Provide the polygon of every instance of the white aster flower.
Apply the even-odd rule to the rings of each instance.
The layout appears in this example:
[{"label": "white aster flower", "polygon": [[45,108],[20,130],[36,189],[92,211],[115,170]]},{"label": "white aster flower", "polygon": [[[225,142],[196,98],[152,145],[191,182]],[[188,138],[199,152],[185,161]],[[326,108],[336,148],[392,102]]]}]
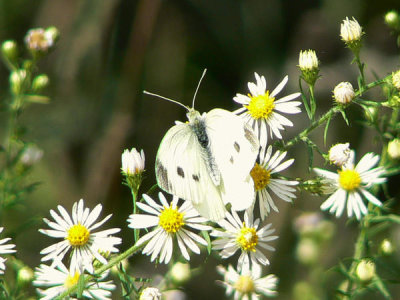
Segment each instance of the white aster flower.
[{"label": "white aster flower", "polygon": [[251,210],[246,210],[244,214],[244,222],[241,221],[238,215],[234,210],[231,215],[228,211],[224,219],[218,222],[218,225],[224,230],[214,229],[210,234],[210,235],[218,238],[212,242],[213,250],[222,250],[220,253],[221,257],[225,259],[231,256],[239,250],[242,252],[238,260],[238,269],[241,270],[244,266],[253,265],[260,263],[263,265],[269,264],[269,261],[260,249],[265,249],[271,251],[276,250],[267,243],[278,238],[278,236],[270,236],[276,229],[270,229],[273,224],[269,224],[259,229],[260,219],[253,220],[253,214]]},{"label": "white aster flower", "polygon": [[61,238],[63,240],[42,250],[40,253],[45,255],[41,261],[53,260],[53,267],[57,262],[62,260],[66,253],[71,249],[72,253],[71,258],[71,267],[74,268],[81,266],[91,272],[93,271],[92,261],[96,259],[104,265],[108,262],[99,252],[119,252],[114,246],[121,243],[121,239],[111,235],[120,231],[120,228],[115,228],[96,232],[92,232],[105,223],[111,216],[109,215],[99,222],[95,223],[100,214],[103,206],[99,204],[90,212],[89,208],[84,208],[84,202],[82,198],[79,202],[74,203],[72,210],[72,219],[64,208],[59,204],[58,208],[60,215],[53,210],[49,211],[55,222],[49,220],[45,218],[43,220],[51,229],[39,229],[40,232],[54,238]]},{"label": "white aster flower", "polygon": [[279,99],[276,99],[277,94],[282,91],[288,80],[288,75],[282,81],[271,93],[267,88],[265,77],[255,73],[256,83],[250,82],[248,84],[250,94],[246,95],[240,94],[238,93],[233,99],[234,101],[243,105],[243,107],[233,112],[242,116],[252,127],[255,131],[259,139],[262,146],[266,145],[268,137],[267,131],[267,127],[269,127],[269,134],[271,138],[275,135],[277,138],[282,139],[280,131],[284,129],[284,126],[293,126],[293,123],[288,119],[279,113],[294,114],[301,113],[301,109],[297,106],[301,105],[301,102],[292,100],[300,96],[300,93],[294,93]]},{"label": "white aster flower", "polygon": [[307,50],[303,51],[300,51],[299,58],[299,68],[303,71],[312,71],[318,69],[319,65],[318,59],[314,50]]},{"label": "white aster flower", "polygon": [[134,148],[130,149],[132,150],[125,149],[121,157],[122,163],[122,167],[121,169],[124,174],[129,175],[133,175],[141,173],[144,171],[145,161],[145,156],[143,151],[142,149],[140,153]]},{"label": "white aster flower", "polygon": [[329,151],[329,161],[334,164],[340,167],[344,166],[350,159],[351,157],[351,151],[349,147],[349,143],[340,144],[340,143],[331,147]]},{"label": "white aster flower", "polygon": [[239,274],[230,264],[226,270],[223,266],[217,266],[217,271],[224,277],[224,281],[220,282],[226,289],[226,295],[230,295],[234,294],[234,300],[253,300],[260,299],[261,295],[271,297],[278,295],[276,290],[278,282],[278,278],[273,274],[261,278],[261,267],[258,265],[253,265],[251,269],[247,268],[243,269]]},{"label": "white aster flower", "polygon": [[25,37],[25,42],[28,49],[32,50],[41,51],[45,52],[46,51],[51,47],[53,46],[54,42],[53,36],[51,32],[42,28],[37,28],[35,29],[30,29]]},{"label": "white aster flower", "polygon": [[[17,251],[14,249],[12,249],[16,246],[13,244],[6,244],[7,242],[11,240],[11,238],[5,238],[0,240],[0,254],[5,254],[14,253]],[[6,259],[2,257],[0,257],[0,274],[4,274],[4,271],[6,267],[4,263],[5,263]],[[4,229],[4,227],[0,227],[0,234]]]},{"label": "white aster flower", "polygon": [[162,295],[159,290],[158,288],[151,287],[147,287],[142,291],[140,295],[139,300],[161,300]]},{"label": "white aster flower", "polygon": [[[77,284],[81,273],[76,269],[72,268],[69,270],[60,262],[56,267],[52,267],[42,264],[36,268],[35,273],[36,278],[33,283],[36,286],[41,287],[39,286],[47,287],[47,289],[42,289],[38,288],[37,290],[40,295],[42,300],[48,300],[53,299]],[[105,272],[95,281],[92,280],[87,283],[83,291],[83,297],[91,299],[100,299],[102,300],[111,299],[111,291],[115,289],[116,286],[110,281],[103,281],[108,274]]]},{"label": "white aster flower", "polygon": [[185,201],[181,206],[177,206],[179,198],[174,196],[170,205],[163,194],[159,192],[159,199],[162,205],[158,204],[146,194],[143,194],[143,198],[147,204],[138,202],[137,205],[140,209],[148,213],[150,215],[138,214],[134,214],[130,215],[128,220],[129,224],[128,227],[136,229],[155,227],[153,231],[148,232],[137,241],[136,245],[140,245],[146,242],[148,242],[141,253],[151,256],[151,262],[160,254],[160,263],[165,262],[166,264],[170,261],[173,251],[173,239],[176,237],[180,251],[186,260],[191,260],[187,248],[196,254],[200,254],[200,248],[195,244],[198,243],[207,246],[207,242],[201,237],[186,228],[189,227],[198,230],[211,230],[212,227],[202,224],[208,221],[199,215],[189,201]]},{"label": "white aster flower", "polygon": [[383,184],[387,179],[379,177],[384,174],[385,171],[383,167],[372,168],[378,163],[380,156],[372,153],[367,153],[354,168],[354,155],[351,155],[351,160],[336,173],[314,167],[314,171],[319,175],[322,176],[331,181],[332,186],[336,187],[336,191],[320,206],[322,210],[329,210],[330,213],[336,213],[336,217],[341,217],[347,202],[347,214],[349,218],[355,213],[356,218],[360,219],[362,215],[367,214],[367,209],[363,201],[363,197],[376,206],[381,206],[383,203],[367,190],[369,188],[375,184]]},{"label": "white aster flower", "polygon": [[299,181],[292,181],[278,178],[274,175],[288,168],[295,161],[292,159],[282,162],[288,152],[277,151],[272,156],[272,147],[268,146],[267,152],[263,146],[260,153],[260,165],[257,162],[250,173],[253,179],[256,192],[259,200],[260,214],[262,221],[270,213],[271,208],[278,213],[278,209],[273,200],[270,193],[271,191],[279,198],[290,203],[295,196],[294,192],[297,190],[293,186],[297,185]]}]

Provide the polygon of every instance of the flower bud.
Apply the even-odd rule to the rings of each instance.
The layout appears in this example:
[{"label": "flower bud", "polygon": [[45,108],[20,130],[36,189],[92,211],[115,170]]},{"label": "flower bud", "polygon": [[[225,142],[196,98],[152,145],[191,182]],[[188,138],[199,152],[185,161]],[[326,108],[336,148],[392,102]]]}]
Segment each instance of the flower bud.
[{"label": "flower bud", "polygon": [[341,82],[335,87],[333,92],[334,96],[334,100],[339,104],[347,104],[351,102],[354,98],[355,97],[355,93],[351,83],[347,82]]},{"label": "flower bud", "polygon": [[309,84],[313,85],[317,79],[318,78],[319,68],[319,64],[318,59],[314,50],[306,50],[304,51],[300,51],[299,58],[299,67],[302,73],[302,75],[305,81]]},{"label": "flower bud", "polygon": [[397,29],[397,31],[400,27],[400,19],[399,15],[397,11],[392,10],[392,11],[387,12],[384,18],[385,23],[391,28],[393,29]]},{"label": "flower bud", "polygon": [[345,165],[348,161],[350,157],[351,151],[349,147],[349,143],[344,143],[346,144],[337,144],[331,147],[329,151],[329,161],[333,164],[338,165],[336,166],[341,167]]},{"label": "flower bud", "polygon": [[16,42],[12,40],[7,40],[2,43],[2,53],[5,58],[11,62],[13,62],[17,60],[18,55],[18,51]]},{"label": "flower bud", "polygon": [[9,78],[11,86],[11,89],[14,94],[17,95],[20,93],[23,88],[26,78],[26,71],[22,69],[18,69],[20,70],[13,71],[10,75],[10,78]]},{"label": "flower bud", "polygon": [[43,155],[43,151],[36,146],[34,145],[30,145],[25,149],[20,158],[21,163],[26,166],[31,166],[37,162],[41,159]]},{"label": "flower bud", "polygon": [[317,244],[314,240],[315,239],[307,238],[302,238],[296,248],[296,255],[299,261],[304,264],[307,265],[311,265],[317,262],[319,255],[320,250],[318,245]]},{"label": "flower bud", "polygon": [[350,43],[360,41],[363,34],[362,29],[357,21],[353,16],[353,20],[349,20],[347,16],[346,19],[342,22],[340,31],[340,35],[342,39],[345,43]]},{"label": "flower bud", "polygon": [[39,92],[46,88],[49,84],[49,79],[47,75],[46,74],[42,74],[35,77],[32,82],[32,90],[35,92]]},{"label": "flower bud", "polygon": [[400,157],[400,139],[396,138],[388,143],[388,146],[387,151],[390,158],[395,159],[399,159]]},{"label": "flower bud", "polygon": [[32,281],[34,277],[34,274],[32,269],[26,266],[25,266],[20,269],[19,270],[17,276],[17,281],[20,286],[22,286]]},{"label": "flower bud", "polygon": [[392,74],[392,83],[394,87],[398,90],[400,90],[400,70],[397,71],[393,73]]},{"label": "flower bud", "polygon": [[185,283],[189,280],[191,276],[190,265],[187,263],[176,262],[172,267],[170,271],[170,275],[172,280],[179,286]]},{"label": "flower bud", "polygon": [[143,151],[142,149],[140,153],[134,148],[132,148],[130,152],[128,149],[125,149],[123,153],[121,158],[122,162],[122,167],[121,169],[124,174],[130,176],[128,175],[133,175],[141,173],[144,171],[145,160],[145,156]]},{"label": "flower bud", "polygon": [[356,274],[360,281],[364,283],[368,283],[376,274],[376,267],[374,262],[368,259],[362,259],[358,264],[356,268]]},{"label": "flower bud", "polygon": [[53,41],[53,45],[57,42],[60,36],[60,32],[59,31],[56,27],[52,26],[47,28],[46,27],[45,34],[48,39]]},{"label": "flower bud", "polygon": [[394,250],[394,248],[392,242],[388,239],[384,239],[381,244],[380,246],[380,250],[383,255],[389,255],[393,254]]},{"label": "flower bud", "polygon": [[140,295],[139,300],[161,300],[161,298],[162,294],[160,293],[159,289],[152,287],[148,287],[144,289],[143,290]]}]

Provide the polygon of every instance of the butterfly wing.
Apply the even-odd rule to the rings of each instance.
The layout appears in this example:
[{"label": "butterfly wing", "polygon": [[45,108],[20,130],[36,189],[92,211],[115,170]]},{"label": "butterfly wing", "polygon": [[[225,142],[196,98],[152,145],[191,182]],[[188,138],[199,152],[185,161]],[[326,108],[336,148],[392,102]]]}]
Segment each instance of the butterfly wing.
[{"label": "butterfly wing", "polygon": [[160,188],[169,193],[191,202],[200,215],[214,221],[219,220],[224,217],[225,212],[225,208],[219,188],[213,182],[208,171],[205,159],[204,150],[200,145],[195,134],[189,124],[185,123],[181,123],[170,128],[163,139],[158,150],[155,167],[157,182]]},{"label": "butterfly wing", "polygon": [[220,172],[222,180],[220,188],[224,203],[231,202],[233,210],[245,210],[253,204],[255,197],[254,184],[250,174],[251,169],[253,168],[259,151],[259,143],[256,136],[251,128],[247,125],[243,119],[232,113],[226,110],[220,109],[213,109],[207,114],[206,121],[207,134],[210,140],[210,148]]}]

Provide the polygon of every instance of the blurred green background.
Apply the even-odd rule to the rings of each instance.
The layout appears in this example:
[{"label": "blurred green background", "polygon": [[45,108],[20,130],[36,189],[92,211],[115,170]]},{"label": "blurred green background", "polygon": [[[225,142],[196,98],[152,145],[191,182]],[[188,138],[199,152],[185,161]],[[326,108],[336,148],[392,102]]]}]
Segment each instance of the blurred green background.
[{"label": "blurred green background", "polygon": [[[60,204],[70,210],[72,203],[83,197],[90,208],[101,202],[106,212],[114,215],[108,226],[121,226],[124,243],[119,249],[126,250],[133,241],[133,232],[127,228],[126,220],[132,209],[129,189],[121,184],[120,159],[123,149],[134,147],[145,150],[147,171],[142,193],[154,184],[154,162],[157,149],[162,137],[175,120],[185,120],[185,112],[181,107],[142,94],[143,89],[190,104],[196,86],[204,68],[208,71],[197,96],[195,108],[201,112],[217,107],[233,110],[239,107],[231,100],[236,93],[247,93],[247,82],[254,80],[254,71],[266,76],[268,88],[273,89],[287,73],[290,81],[281,95],[298,92],[298,55],[300,50],[315,49],[321,64],[321,79],[317,81],[316,94],[319,115],[332,105],[331,91],[340,81],[350,81],[356,87],[357,68],[350,64],[352,57],[339,38],[340,24],[345,17],[356,17],[366,33],[361,58],[367,65],[366,75],[369,81],[374,79],[373,72],[382,77],[399,68],[399,53],[395,38],[384,24],[383,16],[389,9],[400,9],[399,0],[316,1],[270,0],[165,1],[147,0],[138,1],[2,0],[0,4],[0,40],[16,39],[22,47],[24,37],[29,28],[56,26],[62,34],[55,50],[40,62],[40,71],[49,75],[51,84],[47,91],[52,100],[51,105],[31,105],[19,119],[28,129],[26,140],[35,142],[45,153],[30,177],[30,181],[38,181],[42,184],[26,201],[26,207],[15,208],[2,224],[21,225],[29,218],[49,217],[49,210]],[[344,257],[352,257],[357,230],[356,224],[346,225],[346,217],[337,220],[326,215],[336,226],[335,235],[323,252],[318,267],[323,270],[324,278],[312,277],[316,267],[306,267],[295,259],[297,239],[293,220],[304,211],[318,211],[323,198],[300,192],[293,206],[277,199],[280,214],[272,213],[266,222],[272,222],[280,238],[274,242],[276,253],[266,253],[272,263],[266,272],[277,274],[280,279],[278,299],[332,299],[334,290],[342,279],[331,268]],[[340,117],[332,122],[325,147],[321,139],[322,130],[312,135],[323,149],[328,150],[331,144],[349,141],[360,157],[368,151],[380,151],[381,145],[374,140],[374,133],[353,122],[350,131]],[[186,287],[188,299],[221,299],[224,291],[213,282],[219,278],[214,269],[217,259],[212,257],[205,260],[205,254],[193,258],[193,266],[205,268],[203,275],[197,275]],[[39,222],[16,237],[18,257],[23,258],[32,268],[40,263],[40,250],[53,241],[37,232],[44,224]],[[288,152],[296,161],[285,175],[309,179],[307,151],[304,145],[298,145]],[[149,268],[149,258],[138,255],[130,259],[132,272],[138,276],[166,271],[163,266]],[[322,288],[314,298],[306,291],[298,298],[293,294],[294,286],[301,280],[309,282],[313,288],[320,283]],[[296,124],[283,135],[285,139],[291,138],[308,124],[306,113],[289,117]],[[3,65],[0,69],[0,100],[8,97],[8,71]],[[363,117],[360,108],[353,108],[349,112],[352,117]],[[400,232],[396,229],[387,233],[398,243]],[[400,296],[399,288],[389,285],[395,299]],[[369,95],[371,99],[383,99],[379,92]],[[392,258],[393,266],[398,266],[398,258]],[[0,116],[1,129],[4,124],[4,116]],[[322,162],[316,155],[315,166]],[[382,296],[371,294],[374,300]]]}]

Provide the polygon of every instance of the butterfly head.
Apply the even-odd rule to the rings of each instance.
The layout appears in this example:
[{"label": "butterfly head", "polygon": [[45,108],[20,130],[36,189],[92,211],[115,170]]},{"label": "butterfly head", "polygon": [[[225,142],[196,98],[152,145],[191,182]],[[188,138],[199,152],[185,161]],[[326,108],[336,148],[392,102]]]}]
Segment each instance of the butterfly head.
[{"label": "butterfly head", "polygon": [[199,119],[200,119],[201,116],[199,112],[193,108],[188,108],[188,111],[186,115],[188,119],[189,123],[192,123]]}]

